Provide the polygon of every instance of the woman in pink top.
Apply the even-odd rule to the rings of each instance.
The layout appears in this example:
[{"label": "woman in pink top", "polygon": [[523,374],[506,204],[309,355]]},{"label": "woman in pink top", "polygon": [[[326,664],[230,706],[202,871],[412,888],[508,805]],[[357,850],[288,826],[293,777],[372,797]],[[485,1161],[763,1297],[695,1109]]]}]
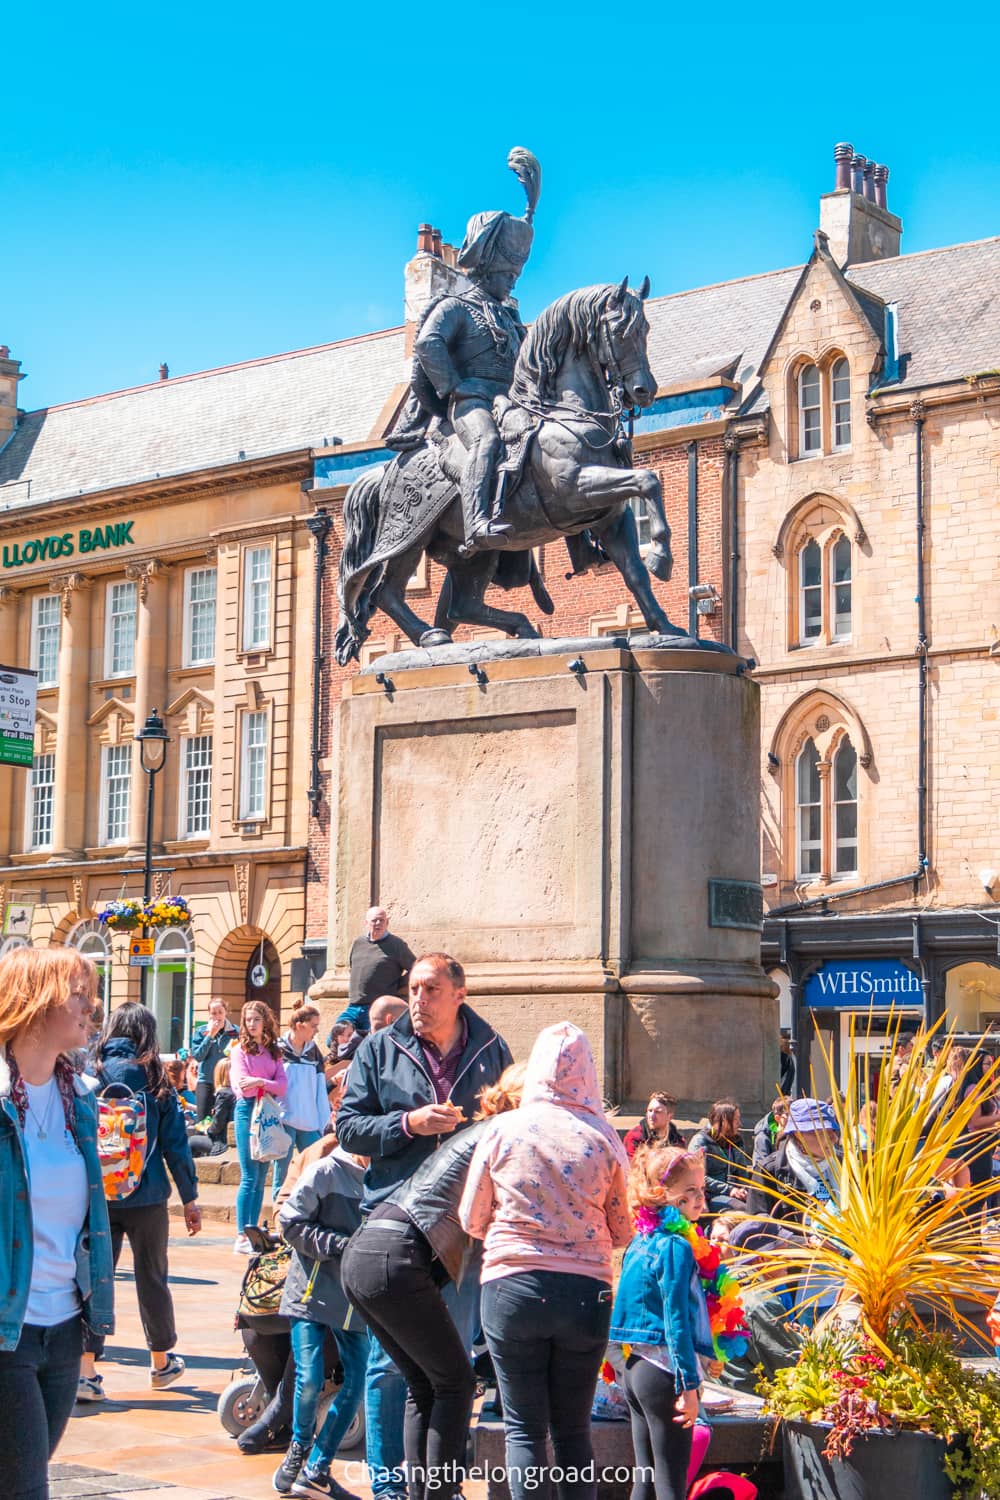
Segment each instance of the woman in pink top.
[{"label": "woman in pink top", "polygon": [[236,1200],[237,1234],[233,1253],[251,1254],[251,1246],[244,1232],[247,1225],[256,1225],[262,1209],[268,1163],[255,1161],[250,1151],[250,1129],[254,1105],[265,1092],[283,1099],[287,1088],[286,1074],[277,1043],[277,1023],[270,1008],[261,1001],[251,1001],[243,1006],[238,1042],[233,1045],[230,1054],[230,1083],[236,1098],[234,1125],[241,1178]]},{"label": "woman in pink top", "polygon": [[555,1462],[563,1469],[560,1500],[595,1500],[589,1413],[607,1344],[612,1301],[612,1249],[628,1244],[633,1234],[626,1198],[627,1156],[617,1135],[604,1119],[594,1060],[584,1033],[567,1021],[541,1031],[528,1062],[521,1109],[497,1119],[480,1140],[472,1160],[458,1215],[469,1234],[484,1240],[482,1326],[496,1371],[504,1410],[507,1467],[513,1500],[538,1500],[539,1485],[547,1488],[546,1435],[551,1431]]}]

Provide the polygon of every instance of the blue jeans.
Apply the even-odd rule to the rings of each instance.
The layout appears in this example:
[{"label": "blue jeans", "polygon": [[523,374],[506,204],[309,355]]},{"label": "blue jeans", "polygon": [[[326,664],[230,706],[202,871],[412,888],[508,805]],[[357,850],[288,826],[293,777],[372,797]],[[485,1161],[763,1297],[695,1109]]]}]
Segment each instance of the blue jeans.
[{"label": "blue jeans", "polygon": [[236,1102],[234,1113],[234,1124],[237,1152],[241,1175],[236,1202],[237,1233],[242,1234],[247,1226],[258,1224],[262,1210],[268,1163],[255,1161],[250,1152],[250,1129],[255,1100],[241,1099]]},{"label": "blue jeans", "polygon": [[295,1367],[293,1438],[305,1447],[313,1443],[308,1462],[311,1469],[324,1469],[328,1467],[356,1413],[363,1397],[369,1342],[367,1331],[333,1330],[337,1343],[344,1377],[342,1386],[331,1403],[322,1427],[313,1441],[319,1400],[325,1381],[324,1348],[327,1326],[305,1319],[291,1318],[291,1338]]},{"label": "blue jeans", "polygon": [[[404,1471],[404,1447],[403,1434],[407,1389],[405,1380],[390,1357],[373,1334],[370,1344],[365,1390],[366,1436],[366,1459],[373,1500],[389,1495],[406,1496],[407,1486]],[[450,1280],[442,1289],[442,1294],[466,1350],[471,1351],[479,1322],[481,1260],[477,1257],[469,1268],[459,1289]]]},{"label": "blue jeans", "polygon": [[47,1500],[49,1490],[47,1473],[49,1460],[65,1430],[75,1402],[82,1350],[82,1321],[79,1315],[51,1328],[24,1324],[16,1350],[0,1352],[0,1409],[3,1413],[4,1441],[3,1493],[6,1500]]},{"label": "blue jeans", "polygon": [[272,1185],[272,1202],[277,1198],[284,1181],[294,1153],[304,1149],[320,1139],[320,1131],[292,1128],[286,1124],[284,1128],[293,1140],[286,1156],[275,1160],[273,1164]]}]

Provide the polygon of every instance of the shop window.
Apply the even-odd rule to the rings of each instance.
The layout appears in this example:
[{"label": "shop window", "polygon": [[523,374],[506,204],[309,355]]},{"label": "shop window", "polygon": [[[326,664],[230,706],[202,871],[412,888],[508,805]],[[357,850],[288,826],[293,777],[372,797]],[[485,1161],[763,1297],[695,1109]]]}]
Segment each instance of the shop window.
[{"label": "shop window", "polygon": [[189,667],[213,663],[215,653],[217,571],[213,566],[186,570],[184,583],[184,665]]},{"label": "shop window", "polygon": [[54,752],[35,756],[30,777],[28,819],[28,847],[32,850],[51,848],[53,829],[53,810],[55,759]]},{"label": "shop window", "polygon": [[38,688],[45,688],[57,686],[61,620],[61,596],[49,594],[35,596],[32,602],[30,658],[31,668],[38,673]]},{"label": "shop window", "polygon": [[105,676],[110,677],[131,676],[134,671],[134,661],[137,611],[137,589],[135,581],[127,580],[109,585],[107,592],[107,602],[105,636]]},{"label": "shop window", "polygon": [[811,737],[803,746],[796,762],[796,812],[797,842],[796,873],[801,878],[809,878],[820,874],[822,866],[822,802],[818,752]]},{"label": "shop window", "polygon": [[960,1031],[975,1033],[1000,1032],[1000,967],[989,963],[972,961],[958,965],[947,972],[945,994],[946,1025],[955,1027]]},{"label": "shop window", "polygon": [[132,744],[102,747],[101,772],[101,844],[112,845],[127,842],[129,833],[132,756]]}]

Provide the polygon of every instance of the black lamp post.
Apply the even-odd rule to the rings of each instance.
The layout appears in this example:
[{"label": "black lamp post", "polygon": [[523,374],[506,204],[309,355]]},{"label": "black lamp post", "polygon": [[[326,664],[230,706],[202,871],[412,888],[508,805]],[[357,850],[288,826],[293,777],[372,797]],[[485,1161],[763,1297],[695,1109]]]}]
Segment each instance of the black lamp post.
[{"label": "black lamp post", "polygon": [[[164,767],[166,760],[166,750],[169,740],[164,723],[154,707],[135,739],[140,745],[140,758],[142,769],[147,774],[147,791],[143,894],[144,905],[149,902],[152,892],[152,851],[155,777]],[[142,966],[140,976],[140,999],[142,1004],[146,1005],[147,977],[147,965]],[[142,928],[143,939],[148,937],[148,927],[144,921]]]}]

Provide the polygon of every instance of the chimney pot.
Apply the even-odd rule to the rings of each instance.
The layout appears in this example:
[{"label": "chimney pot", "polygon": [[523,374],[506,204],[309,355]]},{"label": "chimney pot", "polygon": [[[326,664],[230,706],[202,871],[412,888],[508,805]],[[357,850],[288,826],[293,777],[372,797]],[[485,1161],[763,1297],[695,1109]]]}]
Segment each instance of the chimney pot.
[{"label": "chimney pot", "polygon": [[440,230],[436,228],[432,228],[432,252],[437,258],[441,259],[442,243],[442,239]]},{"label": "chimney pot", "polygon": [[851,163],[854,153],[853,145],[849,143],[838,143],[834,149],[836,172],[835,191],[850,190],[851,184]]},{"label": "chimney pot", "polygon": [[887,182],[889,174],[889,170],[887,166],[879,164],[874,167],[874,181],[875,203],[881,208],[887,210]]},{"label": "chimney pot", "polygon": [[3,344],[0,348],[0,359],[5,359],[9,358],[9,346]]},{"label": "chimney pot", "polygon": [[159,365],[159,381],[166,381],[169,377],[169,366],[164,362]]},{"label": "chimney pot", "polygon": [[851,187],[853,192],[863,196],[864,188],[864,170],[866,163],[866,158],[862,155],[855,153],[851,161]]},{"label": "chimney pot", "polygon": [[433,229],[431,225],[427,223],[421,223],[418,228],[417,253],[424,253],[433,254]]},{"label": "chimney pot", "polygon": [[868,201],[875,202],[875,193],[873,177],[875,166],[874,161],[868,160],[865,165],[863,177],[863,184],[864,196]]}]

